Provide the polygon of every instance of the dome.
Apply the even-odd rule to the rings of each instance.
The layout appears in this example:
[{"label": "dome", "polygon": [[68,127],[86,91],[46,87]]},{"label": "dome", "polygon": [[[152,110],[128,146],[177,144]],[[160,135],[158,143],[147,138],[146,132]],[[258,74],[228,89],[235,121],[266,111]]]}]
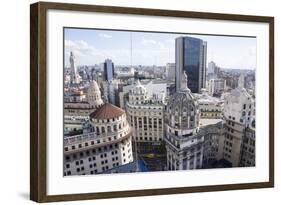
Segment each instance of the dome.
[{"label": "dome", "polygon": [[100,92],[99,86],[98,85],[96,81],[95,80],[91,80],[90,83],[90,85],[88,89],[89,89],[88,93],[89,91],[92,92]]},{"label": "dome", "polygon": [[102,107],[97,108],[94,112],[90,114],[90,118],[92,119],[96,119],[100,120],[105,119],[111,119],[116,118],[122,116],[125,112],[124,110],[116,106],[109,103],[106,103],[101,106]]},{"label": "dome", "polygon": [[173,95],[172,95],[168,101],[166,109],[169,121],[168,124],[171,127],[182,129],[190,129],[197,128],[199,123],[199,113],[198,102],[193,96],[191,92],[187,87],[187,76],[183,75],[183,81],[181,89],[178,91]]},{"label": "dome", "polygon": [[95,80],[91,80],[93,81],[90,81],[90,85],[87,91],[88,103],[89,103],[91,108],[95,108],[98,107],[103,104],[103,102],[101,98],[101,93],[98,85],[96,81]]}]

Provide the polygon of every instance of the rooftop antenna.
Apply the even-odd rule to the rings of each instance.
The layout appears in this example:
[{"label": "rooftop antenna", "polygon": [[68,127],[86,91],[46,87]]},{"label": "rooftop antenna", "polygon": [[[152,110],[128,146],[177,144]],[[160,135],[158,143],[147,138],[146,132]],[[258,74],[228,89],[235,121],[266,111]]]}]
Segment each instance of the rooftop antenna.
[{"label": "rooftop antenna", "polygon": [[132,68],[132,32],[130,32],[130,64]]},{"label": "rooftop antenna", "polygon": [[[138,158],[138,154],[137,143],[135,139],[132,141],[134,142],[135,152],[136,160],[135,158],[136,164],[136,170],[134,171],[138,172],[139,171]],[[130,64],[131,68],[133,67],[132,64],[132,32],[130,32]]]}]

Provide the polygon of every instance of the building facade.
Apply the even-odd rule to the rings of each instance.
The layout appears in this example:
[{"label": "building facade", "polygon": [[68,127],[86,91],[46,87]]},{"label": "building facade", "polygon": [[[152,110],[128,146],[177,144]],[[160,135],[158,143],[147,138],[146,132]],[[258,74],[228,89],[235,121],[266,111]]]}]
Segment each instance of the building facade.
[{"label": "building facade", "polygon": [[222,119],[223,117],[223,100],[219,99],[220,98],[213,97],[209,95],[206,89],[202,89],[201,94],[197,94],[195,95],[198,101],[200,112],[200,118],[203,119]]},{"label": "building facade", "polygon": [[243,137],[242,150],[240,164],[240,166],[245,167],[255,166],[255,141],[256,143],[255,136],[255,120],[253,120],[249,126],[245,128],[245,133]]},{"label": "building facade", "polygon": [[181,77],[185,71],[189,78],[187,87],[188,86],[192,93],[200,93],[201,89],[206,87],[206,69],[207,47],[207,42],[197,38],[189,37],[178,37],[176,40],[176,52],[175,50],[176,56],[176,90],[180,90]]},{"label": "building facade", "polygon": [[224,109],[225,129],[225,137],[223,149],[223,158],[230,162],[232,165],[232,167],[237,167],[241,165],[241,160],[243,148],[243,139],[245,135],[245,129],[250,126],[255,116],[255,104],[254,100],[250,94],[246,90],[244,87],[244,77],[242,74],[239,78],[238,87],[230,92],[229,94],[225,96]]},{"label": "building facade", "polygon": [[166,80],[170,81],[175,82],[175,78],[176,70],[175,63],[167,63],[166,66]]},{"label": "building facade", "polygon": [[[92,80],[91,80],[88,88],[87,89],[86,100],[83,98],[83,101],[70,101],[68,96],[64,96],[64,130],[67,135],[68,132],[68,134],[72,132],[73,131],[81,130],[83,122],[84,122],[89,119],[89,115],[102,105],[103,105],[103,101],[101,97],[101,93],[98,85],[96,81]],[[80,96],[85,94],[80,92]]]},{"label": "building facade", "polygon": [[133,128],[134,129],[133,138],[137,142],[158,142],[163,140],[164,132],[164,110],[165,106],[162,98],[152,97],[149,96],[147,91],[145,87],[139,82],[141,81],[137,81],[135,86],[129,91],[129,98],[126,104],[126,109],[128,116],[128,120]]},{"label": "building facade", "polygon": [[185,170],[202,168],[203,162],[203,152],[204,136],[198,135],[199,129],[199,122],[200,116],[198,103],[187,86],[188,85],[186,73],[184,72],[181,83],[181,87],[169,100],[167,105],[166,114],[167,115],[166,132],[165,138],[167,154],[167,170]]},{"label": "building facade", "polygon": [[85,175],[101,173],[129,163],[133,162],[132,146],[132,142],[131,138],[132,134],[132,130],[127,120],[125,111],[109,103],[105,103],[100,107],[90,114],[90,122],[84,127],[83,134],[66,137],[64,139],[64,176],[75,175]]},{"label": "building facade", "polygon": [[210,79],[208,82],[208,91],[211,96],[220,96],[225,92],[226,88],[226,80],[224,79]]}]

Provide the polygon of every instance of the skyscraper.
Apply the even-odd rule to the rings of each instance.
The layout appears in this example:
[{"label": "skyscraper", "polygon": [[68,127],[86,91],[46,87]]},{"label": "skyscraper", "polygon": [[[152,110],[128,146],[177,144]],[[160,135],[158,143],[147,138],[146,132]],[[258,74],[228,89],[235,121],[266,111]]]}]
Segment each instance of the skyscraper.
[{"label": "skyscraper", "polygon": [[176,49],[175,54],[176,54],[175,58],[176,64],[176,88],[177,92],[180,89],[181,77],[185,71],[189,77],[188,82],[188,86],[193,93],[199,93],[201,90],[201,88],[205,88],[206,80],[206,68],[207,46],[207,42],[197,38],[189,37],[178,37],[176,40]]},{"label": "skyscraper", "polygon": [[113,60],[107,59],[106,59],[104,63],[104,79],[107,81],[112,81],[114,76],[114,65],[112,61]]}]

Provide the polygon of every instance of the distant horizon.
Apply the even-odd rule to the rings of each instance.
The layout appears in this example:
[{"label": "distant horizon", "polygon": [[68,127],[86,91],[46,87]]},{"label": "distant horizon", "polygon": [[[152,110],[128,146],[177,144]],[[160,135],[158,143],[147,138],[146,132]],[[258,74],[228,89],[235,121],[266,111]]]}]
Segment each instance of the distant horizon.
[{"label": "distant horizon", "polygon": [[[116,66],[119,67],[140,67],[138,66],[147,67],[154,67],[152,66],[161,67],[166,67],[166,63],[165,65],[123,65],[115,64],[113,61],[115,68]],[[220,69],[227,70],[247,70],[254,71],[256,68],[251,69],[247,68],[229,68],[221,67],[217,64],[216,64]],[[79,67],[88,66],[92,66],[99,65],[104,62],[100,62],[102,63],[90,64],[85,64],[75,65]],[[66,68],[70,68],[69,65],[67,66],[64,67]],[[206,66],[207,68],[209,62],[208,62]],[[172,62],[168,62],[167,64],[168,64]]]},{"label": "distant horizon", "polygon": [[[209,62],[214,61],[219,68],[227,69],[256,70],[256,37],[243,37],[204,35],[160,33],[154,32],[118,31],[94,29],[64,28],[64,56],[65,58],[64,67],[69,67],[69,55],[71,50],[76,58],[76,66],[91,66],[98,65],[104,62],[105,59],[111,59],[116,66],[131,66],[135,67],[142,66],[151,66],[164,67],[168,63],[175,63],[175,39],[180,36],[185,36],[199,38],[207,42],[207,59],[206,68]],[[132,38],[132,46],[131,43],[131,36]]]}]

